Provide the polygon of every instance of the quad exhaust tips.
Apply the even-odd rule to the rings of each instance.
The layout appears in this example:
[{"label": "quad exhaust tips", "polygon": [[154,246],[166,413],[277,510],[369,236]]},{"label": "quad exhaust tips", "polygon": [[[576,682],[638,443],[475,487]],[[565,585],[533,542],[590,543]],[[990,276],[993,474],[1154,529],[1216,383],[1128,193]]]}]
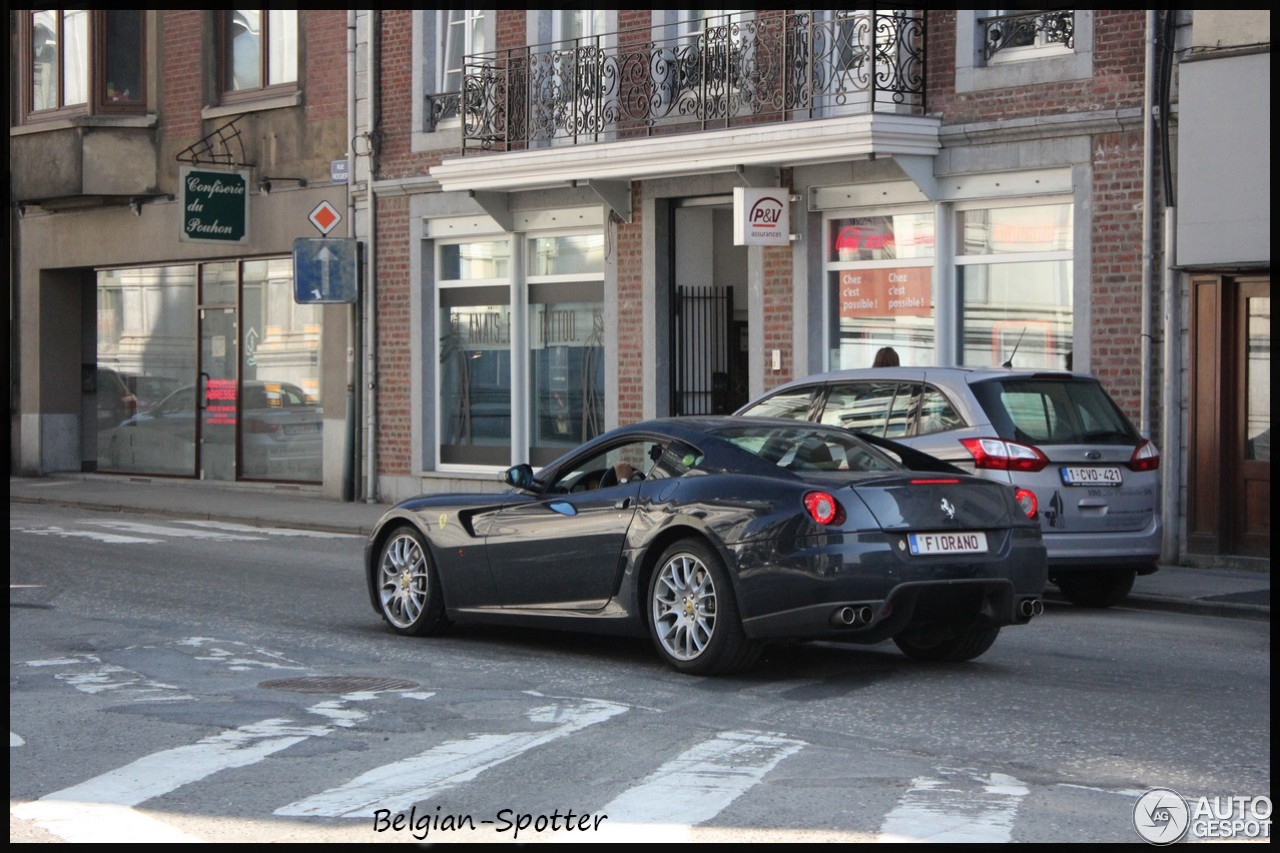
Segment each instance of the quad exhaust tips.
[{"label": "quad exhaust tips", "polygon": [[873,617],[873,609],[867,605],[860,606],[845,606],[837,609],[831,619],[832,625],[847,627],[860,627],[869,624]]},{"label": "quad exhaust tips", "polygon": [[1027,619],[1037,616],[1043,613],[1044,607],[1042,600],[1038,599],[1025,599],[1020,604],[1019,609],[1021,616]]}]

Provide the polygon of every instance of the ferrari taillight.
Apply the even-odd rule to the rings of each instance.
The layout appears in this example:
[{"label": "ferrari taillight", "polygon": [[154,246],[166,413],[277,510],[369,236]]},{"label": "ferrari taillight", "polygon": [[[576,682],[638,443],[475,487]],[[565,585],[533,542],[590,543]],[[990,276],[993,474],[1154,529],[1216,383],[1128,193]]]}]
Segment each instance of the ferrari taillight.
[{"label": "ferrari taillight", "polygon": [[842,523],[846,517],[843,508],[832,494],[821,491],[815,491],[804,494],[803,502],[810,517],[816,522],[824,526]]},{"label": "ferrari taillight", "polygon": [[1149,471],[1159,469],[1160,455],[1155,445],[1145,438],[1135,449],[1127,465],[1133,471]]},{"label": "ferrari taillight", "polygon": [[969,438],[961,440],[962,445],[972,454],[976,468],[1026,472],[1036,472],[1042,470],[1049,462],[1045,454],[1035,447],[1005,440],[992,438]]},{"label": "ferrari taillight", "polygon": [[1017,488],[1015,492],[1015,499],[1019,507],[1029,519],[1035,519],[1038,515],[1038,502],[1034,492],[1024,488]]}]

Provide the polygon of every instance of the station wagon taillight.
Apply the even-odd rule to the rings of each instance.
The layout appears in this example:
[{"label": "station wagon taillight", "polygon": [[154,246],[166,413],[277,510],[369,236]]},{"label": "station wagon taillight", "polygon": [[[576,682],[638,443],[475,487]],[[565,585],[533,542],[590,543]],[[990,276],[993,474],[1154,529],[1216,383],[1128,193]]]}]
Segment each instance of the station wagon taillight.
[{"label": "station wagon taillight", "polygon": [[976,468],[1026,472],[1036,472],[1042,470],[1049,462],[1048,458],[1037,448],[1027,445],[995,438],[970,438],[961,440],[962,445],[972,454]]},{"label": "station wagon taillight", "polygon": [[803,502],[811,518],[816,522],[824,526],[842,523],[845,517],[843,508],[833,495],[822,491],[815,491],[804,494]]},{"label": "station wagon taillight", "polygon": [[1160,455],[1155,445],[1145,438],[1135,449],[1127,465],[1133,471],[1149,471],[1159,469]]}]

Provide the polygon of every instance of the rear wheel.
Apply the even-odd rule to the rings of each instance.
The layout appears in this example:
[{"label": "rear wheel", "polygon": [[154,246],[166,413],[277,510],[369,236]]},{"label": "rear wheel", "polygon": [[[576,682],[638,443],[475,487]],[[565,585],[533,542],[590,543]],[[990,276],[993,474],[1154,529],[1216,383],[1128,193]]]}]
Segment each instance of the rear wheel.
[{"label": "rear wheel", "polygon": [[421,636],[440,633],[447,627],[439,578],[430,558],[429,551],[423,536],[412,527],[404,526],[394,531],[383,544],[377,566],[378,601],[383,617],[396,633]]},{"label": "rear wheel", "polygon": [[917,660],[935,662],[960,662],[970,660],[980,656],[990,648],[998,636],[1000,628],[996,626],[973,624],[963,626],[940,623],[935,623],[910,627],[892,638],[904,655]]},{"label": "rear wheel", "polygon": [[1093,608],[1106,608],[1120,603],[1127,597],[1134,583],[1136,572],[1132,569],[1118,569],[1114,570],[1082,571],[1055,575],[1052,579],[1064,596],[1073,604],[1077,606]]},{"label": "rear wheel", "polygon": [[648,619],[653,640],[660,657],[675,669],[688,674],[715,675],[743,669],[754,663],[759,653],[759,646],[745,636],[728,574],[716,552],[703,540],[687,539],[674,544],[663,553],[649,584],[648,597]]}]

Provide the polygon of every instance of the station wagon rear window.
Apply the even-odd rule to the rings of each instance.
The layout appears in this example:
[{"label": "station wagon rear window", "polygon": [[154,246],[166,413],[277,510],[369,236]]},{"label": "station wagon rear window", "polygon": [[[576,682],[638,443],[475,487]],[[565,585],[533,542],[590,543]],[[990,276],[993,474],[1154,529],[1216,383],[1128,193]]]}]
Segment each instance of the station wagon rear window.
[{"label": "station wagon rear window", "polygon": [[1136,444],[1141,436],[1097,382],[1079,379],[1031,378],[976,383],[972,388],[1002,439],[1032,444]]}]

